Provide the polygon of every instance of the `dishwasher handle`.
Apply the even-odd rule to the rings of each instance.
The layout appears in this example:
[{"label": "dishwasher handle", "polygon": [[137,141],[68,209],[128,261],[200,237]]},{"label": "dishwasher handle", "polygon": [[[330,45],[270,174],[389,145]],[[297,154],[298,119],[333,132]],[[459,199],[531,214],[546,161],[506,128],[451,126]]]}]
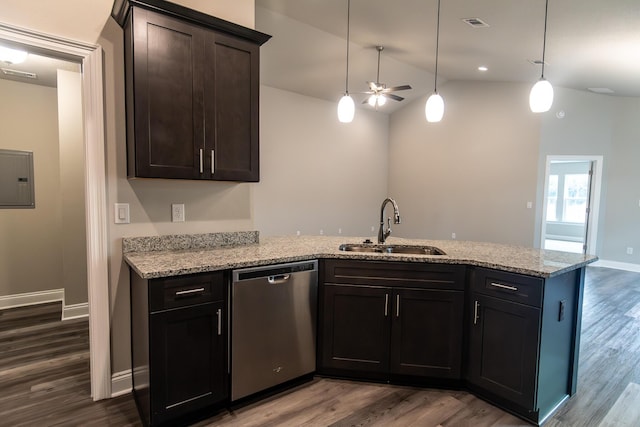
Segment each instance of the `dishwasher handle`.
[{"label": "dishwasher handle", "polygon": [[290,274],[280,274],[282,275],[277,275],[269,276],[268,279],[268,283],[271,284],[279,284],[286,283],[290,278]]}]

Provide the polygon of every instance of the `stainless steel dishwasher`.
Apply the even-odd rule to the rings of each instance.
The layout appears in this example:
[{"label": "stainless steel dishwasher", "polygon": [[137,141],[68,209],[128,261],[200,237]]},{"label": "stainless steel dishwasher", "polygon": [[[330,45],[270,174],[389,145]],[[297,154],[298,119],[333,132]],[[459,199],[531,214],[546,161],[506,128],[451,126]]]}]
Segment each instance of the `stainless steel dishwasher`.
[{"label": "stainless steel dishwasher", "polygon": [[316,327],[318,267],[318,260],[233,270],[231,324],[231,400],[234,401],[315,371],[316,367]]}]

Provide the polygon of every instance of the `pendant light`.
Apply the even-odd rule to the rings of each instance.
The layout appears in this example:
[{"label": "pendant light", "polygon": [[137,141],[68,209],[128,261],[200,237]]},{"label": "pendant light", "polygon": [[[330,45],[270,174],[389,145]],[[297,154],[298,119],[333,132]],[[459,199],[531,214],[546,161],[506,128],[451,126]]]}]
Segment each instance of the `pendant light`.
[{"label": "pendant light", "polygon": [[440,0],[438,0],[437,19],[436,55],[434,85],[434,92],[428,99],[425,106],[425,114],[428,122],[440,122],[444,113],[444,102],[442,97],[438,94],[437,87],[438,62],[439,44],[440,11]]},{"label": "pendant light", "polygon": [[347,45],[346,66],[346,70],[345,93],[339,102],[337,112],[339,121],[343,123],[349,123],[353,121],[355,110],[355,105],[354,101],[349,94],[348,89],[349,63],[349,49],[350,27],[350,0],[347,0],[348,5],[347,10]]},{"label": "pendant light", "polygon": [[548,7],[548,0],[546,0],[545,11],[542,62],[542,71],[540,80],[533,86],[530,93],[529,102],[530,108],[532,112],[537,113],[545,112],[549,110],[553,102],[554,93],[552,85],[544,78],[545,57]]}]

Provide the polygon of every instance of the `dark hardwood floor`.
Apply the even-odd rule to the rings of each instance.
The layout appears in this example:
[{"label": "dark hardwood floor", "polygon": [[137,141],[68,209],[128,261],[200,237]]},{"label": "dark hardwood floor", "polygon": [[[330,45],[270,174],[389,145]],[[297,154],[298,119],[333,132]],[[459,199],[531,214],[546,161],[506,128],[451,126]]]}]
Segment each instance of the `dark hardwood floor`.
[{"label": "dark hardwood floor", "polygon": [[[86,320],[59,321],[61,307],[53,305],[23,310],[12,309],[0,311],[0,426],[141,426],[131,394],[95,403],[91,400],[89,380],[88,326]],[[226,411],[201,422],[197,426],[464,426],[524,426],[528,424],[466,392],[428,389],[317,378],[292,390],[232,411]],[[544,425],[550,427],[603,427],[640,426],[640,278],[640,274],[589,266],[586,277],[578,389],[576,395],[563,405]]]}]

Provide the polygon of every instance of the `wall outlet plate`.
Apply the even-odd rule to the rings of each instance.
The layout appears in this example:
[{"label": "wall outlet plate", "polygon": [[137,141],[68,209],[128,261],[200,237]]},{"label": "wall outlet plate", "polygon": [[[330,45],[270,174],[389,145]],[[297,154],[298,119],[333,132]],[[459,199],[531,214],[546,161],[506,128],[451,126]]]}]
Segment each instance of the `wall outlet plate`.
[{"label": "wall outlet plate", "polygon": [[172,222],[185,222],[185,205],[183,204],[172,204],[171,216]]}]

